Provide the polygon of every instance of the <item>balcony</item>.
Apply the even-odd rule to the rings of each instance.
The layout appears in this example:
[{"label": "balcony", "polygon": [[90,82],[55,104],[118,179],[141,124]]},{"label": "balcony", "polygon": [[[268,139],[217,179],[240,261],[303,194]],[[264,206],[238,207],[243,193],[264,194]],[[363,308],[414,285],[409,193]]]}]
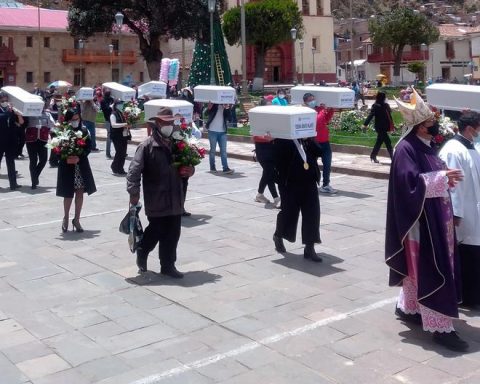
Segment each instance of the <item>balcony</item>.
[{"label": "balcony", "polygon": [[[402,62],[421,61],[429,61],[429,51],[404,51],[402,57]],[[386,52],[384,53],[373,53],[368,55],[368,62],[372,63],[377,62],[394,62],[395,58],[392,52]]]},{"label": "balcony", "polygon": [[[63,49],[62,61],[65,63],[81,63],[85,64],[94,63],[110,63],[111,61],[114,63],[118,63],[119,60],[118,51],[115,51],[110,54],[109,50],[67,49]],[[120,51],[120,59],[123,64],[132,64],[136,63],[137,59],[135,51]]]}]

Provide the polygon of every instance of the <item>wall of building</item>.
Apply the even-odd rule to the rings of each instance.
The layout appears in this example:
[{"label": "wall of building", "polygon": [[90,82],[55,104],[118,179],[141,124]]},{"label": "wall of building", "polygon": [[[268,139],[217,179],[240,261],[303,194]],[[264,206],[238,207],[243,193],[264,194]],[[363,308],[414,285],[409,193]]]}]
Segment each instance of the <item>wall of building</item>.
[{"label": "wall of building", "polygon": [[[464,78],[464,75],[471,73],[470,63],[471,61],[470,44],[469,39],[465,39],[459,40],[451,40],[453,43],[454,58],[447,58],[446,40],[441,40],[431,45],[430,49],[431,56],[429,61],[427,64],[427,77],[434,79],[441,77],[448,81],[452,81],[456,78],[459,82],[463,82]],[[445,74],[449,72],[449,78]]]}]

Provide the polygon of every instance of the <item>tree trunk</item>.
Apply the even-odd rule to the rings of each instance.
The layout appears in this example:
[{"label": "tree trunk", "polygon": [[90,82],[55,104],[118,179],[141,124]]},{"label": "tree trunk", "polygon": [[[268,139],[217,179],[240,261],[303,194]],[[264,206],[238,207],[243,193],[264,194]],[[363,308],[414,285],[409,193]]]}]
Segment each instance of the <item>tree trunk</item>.
[{"label": "tree trunk", "polygon": [[156,34],[151,34],[148,42],[143,36],[139,36],[140,47],[140,51],[142,55],[145,60],[150,80],[158,81],[160,74],[161,61],[163,56],[163,54],[160,48],[160,36]]},{"label": "tree trunk", "polygon": [[395,86],[399,84],[400,77],[401,61],[402,63],[403,49],[405,47],[401,46],[403,47],[399,47],[397,51],[395,52],[395,56],[393,76],[392,82]]},{"label": "tree trunk", "polygon": [[265,62],[265,56],[266,50],[262,47],[256,46],[255,70],[253,85],[253,91],[263,91],[264,84]]}]

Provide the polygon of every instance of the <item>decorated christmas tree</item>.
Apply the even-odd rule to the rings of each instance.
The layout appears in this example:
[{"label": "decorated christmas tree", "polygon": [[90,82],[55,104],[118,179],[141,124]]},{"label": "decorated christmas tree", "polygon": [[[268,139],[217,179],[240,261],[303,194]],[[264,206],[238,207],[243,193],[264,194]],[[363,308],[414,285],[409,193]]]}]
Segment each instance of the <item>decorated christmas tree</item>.
[{"label": "decorated christmas tree", "polygon": [[[225,47],[223,33],[221,27],[220,20],[215,18],[213,27],[214,31],[214,62],[215,84],[220,85],[226,85],[232,82],[232,78],[231,71]],[[193,58],[188,83],[189,86],[194,87],[197,85],[206,85],[210,84],[210,46],[209,42],[197,40],[193,54]]]}]

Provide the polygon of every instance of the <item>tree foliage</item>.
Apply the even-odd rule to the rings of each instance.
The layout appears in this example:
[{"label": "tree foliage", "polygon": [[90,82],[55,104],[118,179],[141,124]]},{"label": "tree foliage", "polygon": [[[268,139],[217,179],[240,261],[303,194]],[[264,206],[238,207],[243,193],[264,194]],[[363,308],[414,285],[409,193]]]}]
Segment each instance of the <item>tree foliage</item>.
[{"label": "tree foliage", "polygon": [[439,39],[439,31],[425,16],[409,8],[400,7],[393,10],[383,15],[372,18],[369,22],[369,30],[373,44],[379,47],[390,48],[395,58],[394,67],[394,77],[400,76],[400,67],[405,46],[418,46],[423,43],[429,45]]},{"label": "tree foliage", "polygon": [[193,38],[208,39],[209,35],[208,24],[209,17],[206,0],[122,0],[118,1],[110,0],[72,0],[68,16],[70,32],[73,36],[87,38],[98,32],[113,33],[115,21],[115,14],[120,11],[124,16],[124,24],[134,33],[138,36],[140,51],[146,62],[150,78],[157,79],[159,74],[160,62],[163,55],[160,49],[160,38],[165,37],[178,39],[183,38]]},{"label": "tree foliage", "polygon": [[[296,28],[298,38],[301,38],[303,30],[303,23],[302,15],[295,0],[263,0],[245,4],[245,14],[246,36],[247,44],[255,46],[256,52],[256,72],[255,77],[263,79],[264,69],[264,59],[266,51],[276,45],[291,39],[290,29]],[[225,12],[223,16],[223,30],[228,44],[232,45],[241,43],[240,12],[240,7],[235,7]]]}]

